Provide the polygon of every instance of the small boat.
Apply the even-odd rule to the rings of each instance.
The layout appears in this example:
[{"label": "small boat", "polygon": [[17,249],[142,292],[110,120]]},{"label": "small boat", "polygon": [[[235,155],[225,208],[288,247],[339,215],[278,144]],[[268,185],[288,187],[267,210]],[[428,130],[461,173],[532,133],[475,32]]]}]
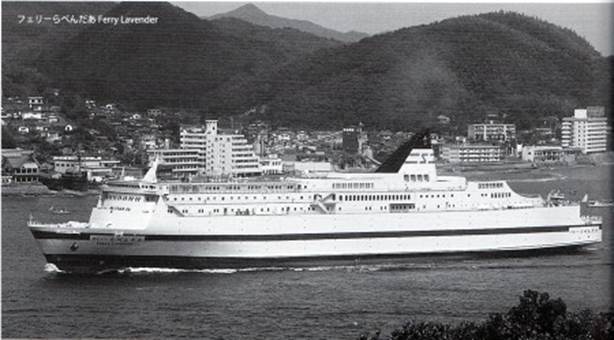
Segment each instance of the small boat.
[{"label": "small boat", "polygon": [[602,201],[596,200],[591,200],[587,202],[587,206],[590,207],[595,208],[610,207],[614,206],[614,201],[612,200],[606,200]]},{"label": "small boat", "polygon": [[71,212],[69,210],[61,208],[59,209],[57,209],[52,206],[49,209],[53,214],[62,215],[70,214]]},{"label": "small boat", "polygon": [[547,196],[548,199],[550,200],[557,201],[561,201],[566,199],[565,195],[559,190],[552,190]]}]

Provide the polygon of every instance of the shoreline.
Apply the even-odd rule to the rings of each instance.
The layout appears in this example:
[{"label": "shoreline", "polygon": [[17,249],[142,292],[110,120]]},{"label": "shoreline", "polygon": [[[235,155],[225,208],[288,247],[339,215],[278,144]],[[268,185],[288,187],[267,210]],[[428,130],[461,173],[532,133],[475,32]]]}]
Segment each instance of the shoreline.
[{"label": "shoreline", "polygon": [[90,189],[86,191],[63,190],[59,191],[52,190],[40,183],[31,183],[27,184],[13,184],[3,185],[1,188],[2,197],[13,197],[17,196],[26,197],[44,197],[42,196],[53,197],[75,196],[79,197],[99,194],[99,189]]}]

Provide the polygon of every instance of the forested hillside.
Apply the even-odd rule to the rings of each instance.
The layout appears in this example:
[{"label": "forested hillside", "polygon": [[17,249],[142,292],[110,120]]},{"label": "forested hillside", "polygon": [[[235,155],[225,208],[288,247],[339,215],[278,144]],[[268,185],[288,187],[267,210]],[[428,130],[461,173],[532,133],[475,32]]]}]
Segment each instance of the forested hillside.
[{"label": "forested hillside", "polygon": [[488,113],[506,114],[522,127],[528,127],[540,117],[569,115],[575,107],[607,104],[609,84],[608,63],[586,41],[570,31],[536,19],[513,13],[490,13],[481,15],[459,17],[428,25],[408,28],[368,38],[352,45],[323,50],[278,70],[265,80],[260,79],[244,83],[239,93],[259,93],[251,96],[260,99],[249,104],[255,105],[265,102],[269,105],[266,118],[290,125],[338,126],[352,122],[361,121],[370,126],[387,127],[432,125],[438,115],[443,114],[460,123],[480,119]]},{"label": "forested hillside", "polygon": [[[603,57],[586,41],[573,32],[538,19],[514,13],[502,12],[452,18],[431,24],[405,28],[347,44],[288,28],[274,29],[231,18],[204,20],[171,4],[130,2],[96,4],[62,3],[61,8],[42,6],[48,11],[105,13],[109,16],[153,16],[161,18],[156,25],[86,25],[75,28],[48,26],[21,26],[3,19],[3,96],[26,95],[52,87],[100,100],[122,103],[125,107],[137,109],[159,106],[197,109],[208,116],[220,117],[255,112],[248,119],[264,119],[273,123],[295,127],[339,127],[361,121],[369,127],[413,130],[433,125],[439,115],[451,117],[454,127],[482,119],[486,114],[497,113],[525,128],[533,126],[541,117],[570,115],[574,108],[592,105],[604,105],[611,110],[612,58]],[[11,18],[21,11],[38,7],[30,3],[3,3],[3,18]]]}]

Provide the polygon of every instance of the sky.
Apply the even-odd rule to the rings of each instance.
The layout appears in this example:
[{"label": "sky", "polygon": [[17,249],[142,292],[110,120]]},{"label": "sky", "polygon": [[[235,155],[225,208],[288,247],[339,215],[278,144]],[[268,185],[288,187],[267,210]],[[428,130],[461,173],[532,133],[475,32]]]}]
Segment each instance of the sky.
[{"label": "sky", "polygon": [[[399,28],[425,24],[460,15],[473,14],[502,10],[514,11],[537,17],[555,24],[571,29],[589,41],[602,55],[614,55],[613,35],[614,31],[614,2],[590,3],[446,3],[390,3],[358,2],[251,2],[269,14],[296,19],[308,20],[322,26],[344,32],[352,30],[373,34],[395,30]],[[248,2],[195,2],[175,2],[175,4],[199,16],[207,16],[230,11]]]}]

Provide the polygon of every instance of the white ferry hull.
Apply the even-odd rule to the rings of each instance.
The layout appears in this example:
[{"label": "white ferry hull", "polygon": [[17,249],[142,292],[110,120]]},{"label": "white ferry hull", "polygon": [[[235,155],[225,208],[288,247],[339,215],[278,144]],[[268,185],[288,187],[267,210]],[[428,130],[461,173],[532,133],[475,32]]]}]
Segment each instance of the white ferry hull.
[{"label": "white ferry hull", "polygon": [[[353,260],[375,257],[486,252],[520,251],[578,247],[601,242],[601,223],[582,220],[579,206],[475,211],[433,212],[397,214],[386,213],[366,215],[349,214],[258,216],[222,216],[202,218],[153,216],[144,228],[114,224],[112,228],[75,229],[33,224],[30,227],[48,261],[64,270],[74,272],[87,272],[132,267],[215,268],[265,266],[326,260]],[[121,215],[116,214],[117,222],[122,220]]]}]

